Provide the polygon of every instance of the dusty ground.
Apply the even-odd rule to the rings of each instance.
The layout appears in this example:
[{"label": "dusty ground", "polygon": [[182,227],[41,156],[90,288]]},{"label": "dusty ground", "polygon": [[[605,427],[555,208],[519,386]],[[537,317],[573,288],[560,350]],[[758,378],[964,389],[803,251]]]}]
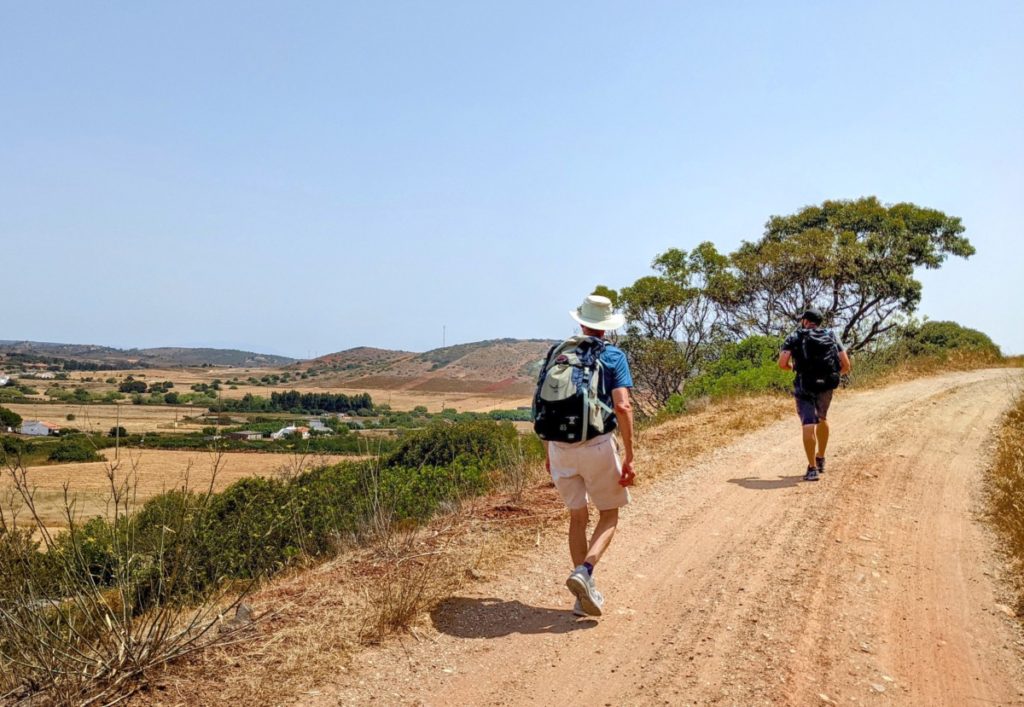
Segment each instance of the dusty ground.
[{"label": "dusty ground", "polygon": [[[521,559],[511,558],[498,574],[447,600],[432,612],[430,627],[410,639],[358,653],[331,678],[293,698],[293,705],[402,704],[430,705],[591,704],[797,705],[889,703],[909,705],[1024,704],[1021,630],[1006,612],[1000,573],[1005,572],[986,529],[978,520],[987,450],[993,428],[1021,381],[1020,372],[1002,369],[943,375],[870,391],[837,395],[831,419],[834,430],[826,476],[816,484],[801,483],[802,461],[795,419],[788,416],[707,455],[675,458],[675,469],[637,488],[614,544],[595,575],[608,600],[604,618],[574,620],[563,581],[569,569],[562,538],[538,535],[538,547]],[[664,435],[648,441],[637,472],[681,447]]]}]

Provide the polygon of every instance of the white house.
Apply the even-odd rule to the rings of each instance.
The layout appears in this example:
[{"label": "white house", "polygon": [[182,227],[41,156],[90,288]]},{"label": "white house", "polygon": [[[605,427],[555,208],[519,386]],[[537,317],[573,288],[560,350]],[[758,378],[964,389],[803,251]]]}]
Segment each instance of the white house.
[{"label": "white house", "polygon": [[6,375],[0,375],[0,387],[6,386],[10,380],[10,377]]},{"label": "white house", "polygon": [[19,430],[21,434],[33,436],[44,436],[55,435],[60,432],[60,427],[44,421],[34,420],[25,420]]},{"label": "white house", "polygon": [[321,419],[309,419],[309,426],[312,431],[319,433],[330,433],[333,431],[328,427],[327,427]]},{"label": "white house", "polygon": [[292,435],[299,435],[303,439],[309,439],[309,428],[300,426],[289,425],[275,432],[270,435],[271,439],[282,439],[287,436]]}]

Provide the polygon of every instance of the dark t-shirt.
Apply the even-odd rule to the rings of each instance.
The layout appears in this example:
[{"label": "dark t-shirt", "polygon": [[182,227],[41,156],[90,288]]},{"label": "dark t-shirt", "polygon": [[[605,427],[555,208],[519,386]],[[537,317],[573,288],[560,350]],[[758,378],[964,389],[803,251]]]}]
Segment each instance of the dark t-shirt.
[{"label": "dark t-shirt", "polygon": [[[798,368],[800,363],[801,349],[799,342],[799,329],[790,334],[784,341],[781,348],[783,352],[789,351],[792,356],[794,369]],[[835,343],[839,352],[845,351],[845,347],[834,332],[828,329],[824,329],[831,337]],[[794,381],[794,393],[802,393],[800,372],[797,372]]]}]

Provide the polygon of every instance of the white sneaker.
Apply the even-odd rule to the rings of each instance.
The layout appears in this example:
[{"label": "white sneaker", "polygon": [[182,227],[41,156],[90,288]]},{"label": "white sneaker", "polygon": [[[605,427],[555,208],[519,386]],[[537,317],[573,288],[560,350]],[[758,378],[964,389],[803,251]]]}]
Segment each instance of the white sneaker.
[{"label": "white sneaker", "polygon": [[582,609],[587,615],[598,616],[602,615],[603,596],[597,591],[592,578],[590,574],[584,566],[580,565],[575,568],[566,581],[566,586],[576,597]]},{"label": "white sneaker", "polygon": [[586,617],[587,613],[583,610],[582,605],[579,599],[576,599],[572,610],[573,615],[580,617]]}]

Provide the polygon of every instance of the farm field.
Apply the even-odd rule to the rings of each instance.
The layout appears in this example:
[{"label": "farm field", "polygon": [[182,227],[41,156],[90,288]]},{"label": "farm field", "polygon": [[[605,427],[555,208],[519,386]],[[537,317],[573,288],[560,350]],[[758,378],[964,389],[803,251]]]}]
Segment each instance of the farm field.
[{"label": "farm field", "polygon": [[[118,423],[118,407],[120,407],[120,424],[131,434],[135,433],[184,431],[191,432],[201,430],[204,425],[184,423],[184,418],[205,413],[205,408],[182,406],[133,405],[129,403],[118,405],[95,404],[41,403],[10,403],[3,406],[19,414],[25,420],[41,420],[91,433],[105,433]],[[71,413],[76,417],[69,422],[66,417]]]},{"label": "farm field", "polygon": [[[217,456],[210,452],[195,451],[145,450],[121,448],[117,479],[133,476],[136,481],[136,498],[138,507],[148,499],[165,491],[181,487],[187,481],[189,489],[205,490],[213,477],[214,490],[222,490],[239,479],[254,476],[268,477],[294,474],[304,470],[345,460],[358,460],[358,456],[318,455],[298,455],[228,452]],[[109,494],[108,470],[114,458],[114,449],[107,449],[100,452],[108,461],[29,467],[27,471],[29,482],[36,490],[37,507],[46,527],[56,530],[67,526],[64,515],[63,484],[68,483],[70,496],[74,498],[76,517],[82,519],[106,513]],[[12,480],[5,470],[0,477],[0,504],[9,505]]]},{"label": "farm field", "polygon": [[[220,393],[224,399],[240,398],[247,394],[269,397],[272,392],[296,390],[302,393],[338,393],[350,395],[368,393],[376,404],[389,404],[394,410],[407,411],[422,405],[432,412],[439,412],[444,408],[451,408],[461,412],[484,412],[530,405],[530,395],[506,396],[482,393],[462,392],[441,392],[355,387],[281,384],[274,386],[260,386],[242,385],[233,391],[225,387]],[[116,405],[99,405],[51,404],[41,403],[4,404],[27,419],[43,419],[63,425],[66,413],[78,414],[87,410],[99,424],[105,424],[104,431],[114,425],[114,418],[107,414],[98,415],[99,408],[108,408],[116,418]],[[133,405],[128,402],[121,405],[122,416],[131,412],[135,427],[121,423],[131,432],[153,431],[175,429],[171,427],[145,426],[152,421],[157,425],[174,423],[176,409],[179,420],[199,409],[186,406],[153,406]],[[191,383],[176,379],[174,375],[144,378],[148,381],[169,380],[175,383],[176,389],[187,391]],[[92,386],[85,384],[86,389],[103,392],[116,388],[108,385]],[[76,418],[74,426],[86,430]],[[204,383],[218,376],[211,375]]]}]

